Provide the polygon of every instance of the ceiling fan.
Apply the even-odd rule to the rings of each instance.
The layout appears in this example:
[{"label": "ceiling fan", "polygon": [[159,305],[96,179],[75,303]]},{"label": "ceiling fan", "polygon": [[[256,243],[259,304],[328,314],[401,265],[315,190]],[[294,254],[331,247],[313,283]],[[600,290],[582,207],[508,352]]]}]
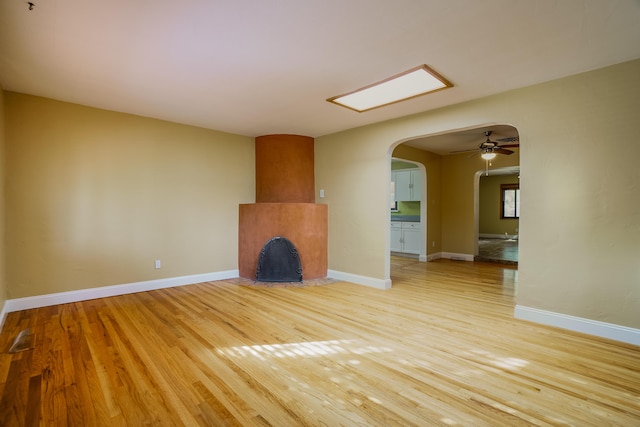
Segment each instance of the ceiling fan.
[{"label": "ceiling fan", "polygon": [[[518,136],[499,139],[493,142],[490,138],[492,131],[485,131],[484,133],[486,140],[479,145],[477,149],[452,151],[450,154],[480,150],[481,157],[486,160],[490,160],[495,158],[496,154],[501,154],[510,155],[515,152],[506,148],[519,147],[519,143],[513,143],[520,141]],[[512,144],[499,145],[500,142],[511,142]]]}]

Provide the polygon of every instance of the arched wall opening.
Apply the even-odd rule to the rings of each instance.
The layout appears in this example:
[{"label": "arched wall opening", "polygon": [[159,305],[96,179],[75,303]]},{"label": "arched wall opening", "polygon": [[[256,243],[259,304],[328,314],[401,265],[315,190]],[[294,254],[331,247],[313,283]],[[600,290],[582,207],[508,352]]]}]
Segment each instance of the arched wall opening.
[{"label": "arched wall opening", "polygon": [[[523,213],[519,223],[519,274],[516,292],[516,316],[557,325],[568,316],[637,328],[640,303],[627,298],[637,284],[633,281],[635,264],[628,262],[631,247],[636,247],[637,235],[629,232],[635,223],[638,201],[630,196],[637,181],[636,147],[628,144],[624,150],[598,150],[604,141],[633,141],[633,118],[640,100],[628,88],[633,86],[640,69],[639,60],[626,63],[421,113],[318,137],[316,147],[316,187],[327,190],[323,202],[329,204],[329,267],[334,277],[381,289],[390,287],[386,247],[389,223],[387,188],[389,184],[388,162],[394,147],[421,136],[448,132],[472,125],[497,122],[512,124],[521,136],[520,180]],[[473,199],[453,214],[467,210],[471,217],[463,232],[474,235]],[[450,230],[456,224],[442,217],[443,252],[448,250]],[[429,197],[434,180],[428,166]],[[469,253],[474,253],[475,239],[471,237]],[[449,194],[451,185],[443,185],[443,195]],[[473,193],[473,176],[477,169],[468,180]],[[566,268],[568,264],[580,267],[575,269]],[[615,236],[615,245],[611,246],[611,236]],[[434,217],[428,213],[427,219],[430,223]],[[603,287],[603,282],[615,285]]]},{"label": "arched wall opening", "polygon": [[[390,167],[392,157],[422,165],[425,174],[424,205],[425,230],[423,244],[425,250],[423,260],[428,261],[445,258],[473,261],[478,252],[478,188],[480,175],[486,172],[487,163],[479,157],[479,147],[486,139],[484,132],[490,130],[495,138],[508,141],[499,143],[501,147],[508,144],[512,154],[499,154],[491,163],[489,172],[499,169],[519,167],[519,147],[514,147],[519,140],[519,131],[512,125],[496,123],[485,123],[441,132],[404,138],[391,144],[387,153],[387,162]],[[386,231],[388,247],[390,240],[390,223]],[[388,272],[390,277],[390,260]]]}]

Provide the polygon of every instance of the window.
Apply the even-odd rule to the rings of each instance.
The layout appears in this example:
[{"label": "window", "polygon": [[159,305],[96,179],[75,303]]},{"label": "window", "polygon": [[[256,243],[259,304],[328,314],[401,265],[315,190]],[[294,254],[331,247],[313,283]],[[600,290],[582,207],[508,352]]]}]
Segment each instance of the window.
[{"label": "window", "polygon": [[518,219],[520,215],[520,205],[519,184],[501,184],[501,219]]}]

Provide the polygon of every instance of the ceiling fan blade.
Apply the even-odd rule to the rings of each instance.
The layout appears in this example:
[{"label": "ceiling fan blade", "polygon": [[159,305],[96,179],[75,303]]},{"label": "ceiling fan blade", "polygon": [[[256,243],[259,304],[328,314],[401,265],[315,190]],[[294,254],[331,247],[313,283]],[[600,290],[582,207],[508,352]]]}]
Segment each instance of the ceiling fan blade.
[{"label": "ceiling fan blade", "polygon": [[462,150],[452,151],[447,154],[455,154],[467,152],[478,151],[478,149],[476,148],[472,149]]},{"label": "ceiling fan blade", "polygon": [[505,149],[501,147],[493,150],[493,151],[497,153],[508,155],[510,155],[514,153],[514,151]]},{"label": "ceiling fan blade", "polygon": [[514,142],[519,141],[519,137],[517,136],[513,136],[515,137],[507,137],[498,139],[495,141],[502,142]]},{"label": "ceiling fan blade", "polygon": [[499,148],[508,148],[519,147],[519,144],[503,144],[505,145],[500,145]]}]

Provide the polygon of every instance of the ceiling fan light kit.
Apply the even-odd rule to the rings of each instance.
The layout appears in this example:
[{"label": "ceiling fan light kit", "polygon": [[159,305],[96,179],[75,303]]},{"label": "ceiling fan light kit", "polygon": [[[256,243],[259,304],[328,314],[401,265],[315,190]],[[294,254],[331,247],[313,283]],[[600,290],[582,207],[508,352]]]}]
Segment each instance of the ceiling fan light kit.
[{"label": "ceiling fan light kit", "polygon": [[482,151],[481,157],[485,160],[491,160],[495,158],[497,154],[490,149],[485,148]]}]

